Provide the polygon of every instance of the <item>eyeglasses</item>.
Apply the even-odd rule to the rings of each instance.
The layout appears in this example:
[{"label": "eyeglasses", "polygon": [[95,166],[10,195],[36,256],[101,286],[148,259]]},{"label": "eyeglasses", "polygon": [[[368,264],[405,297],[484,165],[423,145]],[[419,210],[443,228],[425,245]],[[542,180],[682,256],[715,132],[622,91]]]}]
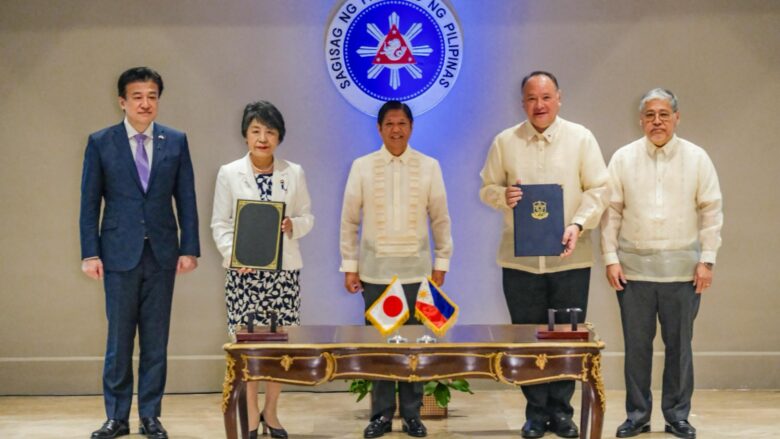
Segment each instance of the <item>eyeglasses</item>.
[{"label": "eyeglasses", "polygon": [[645,122],[650,122],[655,121],[656,117],[662,122],[667,122],[671,120],[673,113],[668,112],[664,111],[657,113],[651,111],[642,114],[642,117]]}]

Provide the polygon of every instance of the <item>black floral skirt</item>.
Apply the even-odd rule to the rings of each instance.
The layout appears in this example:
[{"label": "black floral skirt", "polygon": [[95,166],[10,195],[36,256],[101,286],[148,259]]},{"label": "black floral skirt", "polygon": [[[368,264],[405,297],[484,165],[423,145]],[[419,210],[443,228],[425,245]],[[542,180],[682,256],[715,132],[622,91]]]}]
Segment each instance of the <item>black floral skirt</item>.
[{"label": "black floral skirt", "polygon": [[235,270],[227,270],[225,291],[226,289],[227,320],[229,333],[234,335],[239,325],[244,326],[248,323],[248,315],[256,313],[255,325],[270,325],[270,318],[266,311],[273,310],[277,315],[277,324],[281,326],[295,326],[300,325],[300,291],[299,280],[300,270],[260,271],[256,271],[246,274],[240,274]]}]

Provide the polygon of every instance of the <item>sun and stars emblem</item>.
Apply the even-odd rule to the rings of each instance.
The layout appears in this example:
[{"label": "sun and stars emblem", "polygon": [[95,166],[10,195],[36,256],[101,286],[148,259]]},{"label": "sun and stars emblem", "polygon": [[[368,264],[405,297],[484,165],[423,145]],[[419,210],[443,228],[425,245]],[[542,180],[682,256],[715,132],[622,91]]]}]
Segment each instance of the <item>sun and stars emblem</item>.
[{"label": "sun and stars emblem", "polygon": [[400,31],[400,16],[394,12],[388,17],[389,29],[385,35],[376,24],[372,23],[367,24],[367,31],[377,42],[377,46],[361,46],[356,52],[362,57],[373,57],[372,66],[368,70],[367,75],[368,79],[375,79],[386,69],[390,71],[389,86],[396,91],[401,85],[400,69],[406,70],[413,79],[421,79],[424,73],[417,65],[416,57],[420,56],[425,57],[429,56],[434,50],[428,45],[413,46],[413,40],[422,30],[422,23],[413,23],[403,35]]}]

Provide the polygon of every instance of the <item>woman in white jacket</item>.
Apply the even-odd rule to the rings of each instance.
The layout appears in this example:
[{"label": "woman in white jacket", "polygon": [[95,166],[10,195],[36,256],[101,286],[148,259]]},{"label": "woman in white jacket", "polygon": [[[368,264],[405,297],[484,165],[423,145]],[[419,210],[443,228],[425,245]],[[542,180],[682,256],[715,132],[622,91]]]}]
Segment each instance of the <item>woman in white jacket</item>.
[{"label": "woman in white jacket", "polygon": [[[246,324],[249,317],[254,315],[254,325],[270,325],[269,320],[262,311],[272,310],[278,315],[278,324],[285,326],[299,325],[300,292],[299,277],[303,262],[297,241],[313,228],[314,218],[310,211],[311,204],[303,170],[298,164],[275,158],[274,152],[285,136],[284,120],[278,109],[268,101],[259,101],[245,106],[242,122],[242,134],[246,140],[248,151],[247,155],[220,168],[216,183],[211,224],[214,241],[223,258],[223,266],[228,269],[226,277],[226,298],[229,333],[234,334],[238,327]],[[283,241],[282,269],[278,271],[263,271],[248,269],[230,269],[236,203],[238,199],[286,202],[286,215],[282,223]],[[248,413],[260,413],[257,417],[250,415],[250,438],[256,438],[258,426],[262,423],[264,435],[269,428],[272,438],[286,438],[287,434],[277,417],[277,404],[281,389],[281,383],[266,382],[265,404],[262,413],[257,406],[257,382],[247,382]]]}]

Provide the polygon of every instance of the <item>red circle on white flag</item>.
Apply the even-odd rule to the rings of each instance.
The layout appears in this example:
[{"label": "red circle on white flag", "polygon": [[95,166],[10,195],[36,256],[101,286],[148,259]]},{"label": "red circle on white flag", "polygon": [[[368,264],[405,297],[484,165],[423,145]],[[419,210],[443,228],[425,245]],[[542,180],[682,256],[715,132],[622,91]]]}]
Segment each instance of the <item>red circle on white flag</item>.
[{"label": "red circle on white flag", "polygon": [[383,311],[387,316],[391,317],[395,317],[399,315],[403,309],[403,305],[401,300],[396,296],[390,296],[385,299],[383,303]]}]

